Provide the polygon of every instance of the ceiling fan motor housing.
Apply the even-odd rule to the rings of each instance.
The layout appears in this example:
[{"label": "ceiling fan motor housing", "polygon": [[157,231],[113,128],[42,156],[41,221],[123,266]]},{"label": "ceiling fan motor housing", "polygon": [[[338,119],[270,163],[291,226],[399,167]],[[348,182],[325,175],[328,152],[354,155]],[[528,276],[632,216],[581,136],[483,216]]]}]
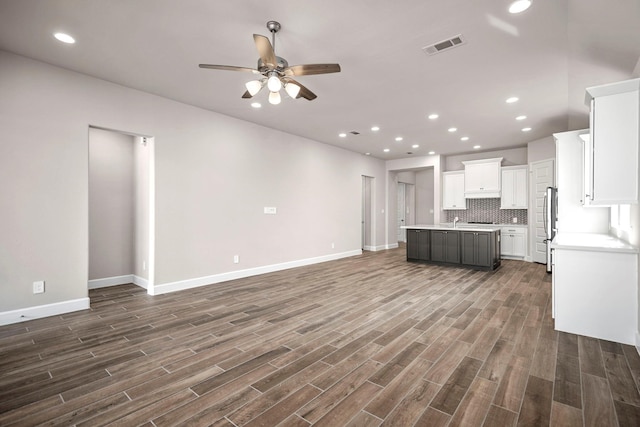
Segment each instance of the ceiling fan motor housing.
[{"label": "ceiling fan motor housing", "polygon": [[[289,66],[288,62],[283,58],[282,57],[276,56],[277,62],[277,67],[274,69],[280,74]],[[270,68],[265,64],[261,58],[257,60],[257,69],[262,73],[264,73],[270,71]]]}]

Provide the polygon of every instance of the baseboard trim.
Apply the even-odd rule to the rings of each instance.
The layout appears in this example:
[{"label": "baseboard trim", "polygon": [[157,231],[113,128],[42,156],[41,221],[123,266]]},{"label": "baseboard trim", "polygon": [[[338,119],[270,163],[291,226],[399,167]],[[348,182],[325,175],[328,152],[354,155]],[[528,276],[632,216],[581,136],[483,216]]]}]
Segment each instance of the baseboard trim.
[{"label": "baseboard trim", "polygon": [[156,285],[152,289],[148,289],[151,295],[157,295],[209,285],[222,282],[268,273],[330,261],[362,254],[362,249],[311,258],[259,267],[235,271],[180,281]]},{"label": "baseboard trim", "polygon": [[397,243],[392,243],[394,244],[390,244],[386,245],[386,249],[394,249],[399,247],[399,244]]},{"label": "baseboard trim", "polygon": [[43,305],[38,306],[28,307],[21,309],[3,312],[0,312],[0,325],[6,325],[52,316],[64,314],[76,311],[85,310],[90,308],[90,301],[88,297],[78,299]]},{"label": "baseboard trim", "polygon": [[635,337],[635,346],[636,350],[640,356],[640,333],[638,332],[636,332]]},{"label": "baseboard trim", "polygon": [[369,251],[380,251],[388,249],[387,245],[380,245],[378,246],[366,246],[362,249]]},{"label": "baseboard trim", "polygon": [[148,287],[148,280],[143,278],[136,275],[130,274],[131,275],[126,275],[110,277],[106,278],[89,280],[88,283],[88,289],[97,289],[101,288],[133,283],[145,289],[149,288]]}]

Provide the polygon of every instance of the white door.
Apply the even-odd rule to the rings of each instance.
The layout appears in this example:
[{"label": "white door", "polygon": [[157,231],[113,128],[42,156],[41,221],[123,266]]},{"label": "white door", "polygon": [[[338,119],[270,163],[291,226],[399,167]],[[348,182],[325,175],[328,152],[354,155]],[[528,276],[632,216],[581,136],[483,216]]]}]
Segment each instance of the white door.
[{"label": "white door", "polygon": [[406,230],[401,228],[401,227],[405,225],[406,215],[406,185],[403,183],[398,183],[397,188],[397,238],[398,242],[406,242]]},{"label": "white door", "polygon": [[531,184],[531,192],[532,203],[529,205],[533,207],[533,219],[531,245],[532,261],[545,264],[547,259],[547,246],[545,242],[546,236],[544,228],[544,200],[546,188],[550,186],[554,186],[554,159],[550,159],[542,161],[536,162],[530,164]]}]

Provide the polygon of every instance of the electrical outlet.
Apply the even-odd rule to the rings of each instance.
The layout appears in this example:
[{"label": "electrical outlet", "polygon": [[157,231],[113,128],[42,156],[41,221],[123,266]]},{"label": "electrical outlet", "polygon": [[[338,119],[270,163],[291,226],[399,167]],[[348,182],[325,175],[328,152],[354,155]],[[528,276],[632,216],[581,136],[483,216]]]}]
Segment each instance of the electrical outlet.
[{"label": "electrical outlet", "polygon": [[239,263],[239,255],[234,255],[233,260],[233,261],[235,264]]},{"label": "electrical outlet", "polygon": [[335,243],[332,242],[331,244],[331,248],[334,249],[335,247]]},{"label": "electrical outlet", "polygon": [[142,268],[144,272],[146,269],[146,261],[143,261],[142,264]]},{"label": "electrical outlet", "polygon": [[45,281],[36,281],[34,282],[33,283],[33,293],[36,294],[40,294],[45,292]]},{"label": "electrical outlet", "polygon": [[274,215],[277,214],[277,208],[275,207],[264,207],[264,214],[270,214]]}]

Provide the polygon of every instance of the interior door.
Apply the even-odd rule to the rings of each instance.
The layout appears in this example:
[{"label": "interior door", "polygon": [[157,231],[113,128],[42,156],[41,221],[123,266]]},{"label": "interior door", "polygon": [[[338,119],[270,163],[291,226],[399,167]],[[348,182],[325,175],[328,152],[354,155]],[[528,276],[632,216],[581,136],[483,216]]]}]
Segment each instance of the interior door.
[{"label": "interior door", "polygon": [[546,264],[547,259],[546,242],[545,244],[546,235],[544,227],[544,199],[547,187],[554,186],[554,159],[547,160],[531,163],[530,167],[531,179],[531,194],[534,202],[529,206],[534,206],[534,219],[531,246],[532,260],[539,263]]},{"label": "interior door", "polygon": [[401,227],[405,225],[406,219],[406,185],[403,183],[398,183],[397,188],[397,242],[406,242],[406,230],[401,228]]}]

